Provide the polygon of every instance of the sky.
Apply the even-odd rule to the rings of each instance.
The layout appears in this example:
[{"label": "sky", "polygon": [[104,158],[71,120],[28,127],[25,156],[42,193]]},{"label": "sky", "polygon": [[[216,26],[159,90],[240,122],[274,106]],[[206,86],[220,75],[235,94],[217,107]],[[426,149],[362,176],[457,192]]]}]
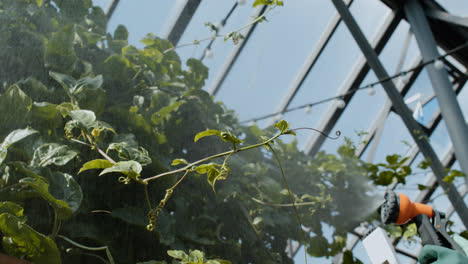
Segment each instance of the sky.
[{"label": "sky", "polygon": [[[235,110],[240,121],[275,112],[281,100],[286,94],[289,86],[303,66],[305,60],[314,47],[335,12],[331,1],[294,0],[285,2],[284,6],[273,10],[267,16],[267,21],[259,25],[231,70],[215,99],[222,101],[231,109]],[[292,107],[314,102],[337,95],[349,74],[356,66],[357,59],[362,55],[345,25],[341,22],[331,40],[290,105]],[[152,0],[121,0],[108,26],[110,33],[120,24],[125,25],[130,33],[128,42],[139,47],[144,47],[139,41],[148,33],[163,36],[176,9],[184,1]],[[358,141],[357,132],[366,131],[387,99],[381,85],[376,85],[373,97],[366,90],[358,91],[350,103],[334,129],[341,130],[342,136],[339,140],[327,140],[321,148],[334,154],[338,146],[344,143],[344,136]],[[215,24],[223,19],[236,0],[203,0],[178,44],[189,43],[210,36],[210,31],[203,23],[208,22]],[[379,144],[374,161],[379,162],[383,161],[388,153],[406,154],[408,148],[403,142],[413,142],[401,120],[395,113],[390,113],[383,130],[382,140]],[[368,39],[372,39],[388,14],[389,10],[382,2],[373,0],[355,0],[350,9],[354,17]],[[401,22],[392,37],[379,57],[389,74],[395,74],[409,28],[407,22]],[[310,108],[310,113],[301,110],[285,114],[283,118],[290,122],[292,127],[317,127],[322,117],[336,101]],[[213,58],[205,58],[203,62],[209,67],[209,78],[204,89],[208,89],[235,44],[218,39],[212,45]],[[220,33],[224,34],[244,25],[250,21],[255,10],[251,6],[251,0],[247,0],[247,5],[238,6]],[[450,140],[445,126],[442,122],[431,137],[431,144],[441,158],[450,144]],[[432,95],[432,89],[427,73],[423,71],[405,98],[421,93],[423,100]],[[448,11],[460,16],[468,16],[468,5],[462,0],[438,0]],[[183,62],[191,57],[201,58],[207,43],[176,49]],[[416,41],[412,37],[402,69],[408,69],[419,53]],[[423,117],[417,120],[423,123],[430,119],[431,114],[437,107],[437,102],[433,101],[423,108]],[[468,99],[467,88],[458,96],[465,118],[468,114]],[[433,203],[436,208],[446,208],[449,202],[442,194]],[[353,252],[367,264],[368,259],[360,243]],[[417,188],[396,188],[412,198],[417,196]],[[309,138],[310,133],[300,132],[297,137],[301,148]],[[414,185],[424,182],[427,175],[421,175],[407,180]],[[372,70],[363,81],[363,85],[377,80]],[[107,8],[108,0],[94,0],[94,4]],[[298,252],[295,263],[303,263],[303,253]],[[330,263],[330,260],[317,260],[312,263]],[[261,126],[268,124],[267,120],[257,122]],[[461,231],[462,227],[458,223],[454,228]],[[416,101],[408,106],[415,107]],[[423,160],[420,154],[417,160]],[[455,215],[454,222],[459,223]],[[436,197],[442,190],[437,190]]]}]

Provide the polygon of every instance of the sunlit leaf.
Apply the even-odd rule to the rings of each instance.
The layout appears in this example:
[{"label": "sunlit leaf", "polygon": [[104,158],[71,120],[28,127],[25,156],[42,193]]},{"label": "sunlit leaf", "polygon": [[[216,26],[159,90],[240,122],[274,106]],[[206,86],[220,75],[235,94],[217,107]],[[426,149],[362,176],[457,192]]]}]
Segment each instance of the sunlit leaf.
[{"label": "sunlit leaf", "polygon": [[133,160],[139,162],[142,166],[146,165],[151,164],[152,161],[148,154],[147,150],[141,147],[139,149],[128,146],[130,145],[126,142],[122,142],[118,143],[113,143],[109,144],[108,149],[105,151],[108,152],[111,150],[114,150],[118,152],[119,158],[126,160]]},{"label": "sunlit leaf", "polygon": [[29,128],[25,128],[27,129],[18,129],[13,131],[9,133],[2,143],[0,145],[0,165],[2,164],[5,159],[7,155],[7,149],[13,144],[37,132],[36,130]]},{"label": "sunlit leaf", "polygon": [[61,262],[59,250],[53,240],[48,237],[41,234],[22,222],[22,220],[12,214],[4,213],[0,215],[0,229],[3,235],[2,244],[3,244],[3,248],[8,255],[20,257],[27,256],[27,259],[37,264],[60,264]]},{"label": "sunlit leaf", "polygon": [[60,166],[67,164],[67,163],[78,155],[78,152],[67,145],[60,145],[56,143],[47,143],[40,146],[34,153],[31,163],[32,166],[40,166],[44,167],[53,164]]},{"label": "sunlit leaf", "polygon": [[227,142],[231,142],[233,144],[242,143],[243,141],[236,137],[231,134],[232,133],[226,132],[221,132],[220,136],[223,141]]},{"label": "sunlit leaf", "polygon": [[17,217],[22,217],[24,209],[19,205],[15,203],[8,201],[4,202],[0,202],[0,214],[7,213],[13,215]]},{"label": "sunlit leaf", "polygon": [[281,121],[275,124],[275,128],[276,127],[279,129],[281,133],[285,133],[289,128],[289,123],[287,121],[283,120],[281,120]]},{"label": "sunlit leaf", "polygon": [[174,159],[171,165],[174,166],[180,164],[188,164],[188,162],[184,159]]},{"label": "sunlit leaf", "polygon": [[113,166],[113,163],[105,159],[95,159],[84,164],[78,173],[80,173],[83,171],[91,169],[104,169],[109,168]]},{"label": "sunlit leaf", "polygon": [[132,179],[136,181],[141,181],[137,178],[140,176],[140,172],[142,171],[142,167],[140,163],[139,163],[135,161],[131,160],[129,161],[122,161],[118,162],[111,167],[105,169],[99,174],[100,176],[108,173],[117,172],[124,174]]},{"label": "sunlit leaf", "polygon": [[65,74],[52,71],[49,71],[49,75],[55,80],[60,83],[67,93],[71,94],[72,92],[72,88],[73,90],[76,85],[77,80],[72,77],[72,76]]},{"label": "sunlit leaf", "polygon": [[215,135],[221,137],[221,132],[217,130],[208,130],[201,132],[197,133],[194,139],[194,142],[196,142],[200,139],[204,137]]},{"label": "sunlit leaf", "polygon": [[177,259],[183,260],[189,257],[188,256],[185,252],[184,252],[180,250],[169,250],[168,249],[167,254],[170,256]]},{"label": "sunlit leaf", "polygon": [[90,129],[95,125],[96,117],[93,111],[85,110],[72,110],[74,111],[70,111],[69,114],[72,118],[74,120],[78,121],[80,125],[87,129]]},{"label": "sunlit leaf", "polygon": [[64,102],[57,106],[57,110],[59,111],[63,118],[67,117],[69,114],[74,108],[73,104],[66,102]]}]

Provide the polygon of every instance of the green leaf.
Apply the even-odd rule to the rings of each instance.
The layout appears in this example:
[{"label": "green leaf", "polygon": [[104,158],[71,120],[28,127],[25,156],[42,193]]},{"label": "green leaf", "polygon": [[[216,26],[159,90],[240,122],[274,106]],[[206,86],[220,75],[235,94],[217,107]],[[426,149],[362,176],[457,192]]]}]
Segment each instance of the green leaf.
[{"label": "green leaf", "polygon": [[217,181],[221,180],[225,180],[227,177],[228,172],[229,174],[229,168],[227,165],[223,165],[225,166],[222,166],[220,170],[219,170],[214,167],[210,168],[207,173],[207,179],[209,183],[212,187],[213,191],[216,193],[215,189],[215,185]]},{"label": "green leaf", "polygon": [[398,163],[398,159],[400,158],[400,155],[396,154],[392,154],[394,155],[390,155],[386,156],[386,160],[389,164],[390,165],[394,165]]},{"label": "green leaf", "polygon": [[201,132],[197,133],[194,139],[194,142],[196,142],[200,139],[204,137],[215,135],[221,137],[221,132],[217,130],[208,130]]},{"label": "green leaf", "polygon": [[167,254],[170,256],[177,259],[184,260],[188,258],[188,255],[184,252],[180,250],[169,250],[168,249]]},{"label": "green leaf", "polygon": [[417,228],[416,223],[412,223],[408,225],[407,224],[406,229],[403,234],[403,239],[410,239],[417,235],[418,235],[417,230]]},{"label": "green leaf", "polygon": [[138,262],[135,264],[167,264],[167,262],[166,261],[162,261],[150,260],[151,261]]},{"label": "green leaf", "polygon": [[207,178],[208,182],[212,187],[214,191],[216,189],[214,188],[217,178],[220,177],[221,174],[219,170],[214,167],[207,171]]},{"label": "green leaf", "polygon": [[162,108],[151,116],[151,121],[153,125],[157,125],[161,123],[161,121],[168,117],[170,113],[177,111],[180,106],[186,102],[184,101],[177,101],[168,106]]},{"label": "green leaf", "polygon": [[69,114],[74,108],[73,104],[66,102],[64,102],[57,106],[57,110],[59,111],[63,118],[67,117]]},{"label": "green leaf", "polygon": [[80,173],[83,171],[91,169],[105,169],[113,166],[113,163],[105,159],[95,159],[84,164],[78,173]]},{"label": "green leaf", "polygon": [[52,171],[49,176],[50,184],[50,194],[57,199],[65,202],[70,208],[73,213],[77,212],[80,206],[83,199],[83,195],[81,187],[75,180],[72,176],[66,173],[56,171]]},{"label": "green leaf", "polygon": [[38,7],[41,7],[44,1],[45,0],[36,0],[36,3]]},{"label": "green leaf", "polygon": [[114,150],[118,152],[118,155],[120,159],[129,160],[134,160],[138,162],[142,165],[147,165],[152,163],[152,161],[148,154],[147,150],[141,147],[139,149],[128,146],[130,145],[126,142],[122,142],[118,143],[111,143],[106,151],[107,152],[111,151],[109,150]]},{"label": "green leaf", "polygon": [[18,129],[13,131],[9,133],[0,146],[0,165],[2,164],[5,159],[7,155],[7,149],[13,144],[37,132],[36,130],[29,128],[25,128],[27,129]]},{"label": "green leaf", "polygon": [[67,164],[67,163],[78,155],[78,152],[67,145],[60,145],[56,143],[47,143],[40,146],[34,153],[31,163],[32,166],[40,166],[44,167],[53,164],[60,166]]},{"label": "green leaf", "polygon": [[121,25],[118,25],[114,32],[114,39],[119,40],[123,40],[127,41],[128,39],[128,31],[125,26]]},{"label": "green leaf", "polygon": [[35,191],[37,195],[49,202],[49,203],[54,209],[56,213],[58,218],[62,220],[65,220],[71,217],[72,211],[69,205],[65,201],[59,200],[52,196],[49,192],[49,185],[45,179],[41,177],[39,178],[32,178],[28,177],[20,180],[19,182],[26,185],[30,187]]},{"label": "green leaf", "polygon": [[421,190],[425,190],[429,187],[428,186],[420,184],[418,184],[418,190],[423,191]]},{"label": "green leaf", "polygon": [[272,3],[272,1],[270,0],[256,0],[253,4],[253,5],[251,6],[256,7],[260,5],[271,5]]},{"label": "green leaf", "polygon": [[62,126],[62,119],[60,113],[57,109],[57,105],[46,102],[40,102],[38,103],[34,102],[31,109],[31,119],[33,120],[33,124],[38,124],[39,126],[43,124],[47,126],[47,128],[52,129],[58,128],[58,127]]},{"label": "green leaf", "polygon": [[7,131],[12,130],[25,125],[27,120],[24,116],[27,116],[30,110],[32,102],[31,98],[27,95],[16,85],[12,85],[9,89],[0,96],[0,122],[2,129]]},{"label": "green leaf", "polygon": [[430,159],[426,159],[426,160],[421,161],[418,165],[419,168],[424,169],[428,169],[426,168],[430,167],[431,161],[430,163]]},{"label": "green leaf", "polygon": [[0,214],[7,213],[13,215],[17,217],[22,217],[24,209],[19,205],[15,203],[8,201],[4,202],[0,202]]},{"label": "green leaf", "polygon": [[215,166],[221,166],[215,163],[211,162],[212,163],[204,164],[200,165],[194,168],[196,172],[200,174],[204,174],[206,173],[213,168],[215,168]]},{"label": "green leaf", "polygon": [[53,240],[39,233],[24,223],[18,218],[12,214],[4,213],[0,215],[0,229],[4,236],[2,240],[3,248],[8,255],[20,257],[26,256],[31,261],[36,264],[60,264],[61,262],[59,250]]},{"label": "green leaf", "polygon": [[133,225],[141,226],[144,227],[147,225],[145,212],[142,208],[132,207],[125,207],[123,208],[117,208],[112,210],[111,215]]},{"label": "green leaf", "polygon": [[96,123],[96,117],[93,111],[85,110],[72,110],[74,111],[70,111],[69,115],[70,115],[72,119],[78,121],[80,125],[87,129],[91,129]]},{"label": "green leaf", "polygon": [[187,165],[189,163],[184,159],[174,159],[171,165],[174,166],[179,164],[183,164]]},{"label": "green leaf", "polygon": [[94,77],[93,77],[88,76],[81,78],[77,81],[75,86],[75,90],[72,91],[72,93],[76,93],[80,91],[79,90],[84,88],[95,89],[101,88],[101,87],[103,83],[103,77],[102,75],[98,75]]},{"label": "green leaf", "polygon": [[281,133],[285,133],[289,128],[289,123],[287,121],[283,120],[281,120],[281,121],[275,124],[274,126],[278,128],[279,129]]},{"label": "green leaf", "polygon": [[54,70],[59,70],[67,72],[71,72],[73,70],[75,62],[77,58],[74,48],[75,32],[75,27],[72,23],[63,27],[57,32],[53,33],[47,44],[44,60],[47,67],[51,68]]},{"label": "green leaf", "polygon": [[76,85],[77,81],[73,77],[69,75],[56,72],[52,71],[49,71],[49,75],[55,80],[59,83],[61,84],[65,91],[68,95],[72,94],[72,91]]},{"label": "green leaf", "polygon": [[102,113],[104,111],[106,102],[106,93],[104,89],[100,88],[93,89],[87,88],[82,88],[76,92],[75,96],[79,106],[81,109],[85,109],[90,110],[98,114]]},{"label": "green leaf", "polygon": [[222,132],[220,136],[223,141],[227,142],[231,142],[233,144],[242,143],[243,141],[236,137],[231,134],[232,133],[226,132]]},{"label": "green leaf", "polygon": [[111,167],[105,169],[99,174],[100,176],[108,173],[115,172],[119,172],[124,174],[132,179],[136,181],[142,181],[137,178],[140,176],[140,172],[142,171],[142,167],[141,164],[136,161],[131,160],[129,161],[122,161],[118,162]]},{"label": "green leaf", "polygon": [[256,217],[255,217],[252,223],[254,225],[259,225],[262,221],[263,223],[263,218],[258,216]]}]

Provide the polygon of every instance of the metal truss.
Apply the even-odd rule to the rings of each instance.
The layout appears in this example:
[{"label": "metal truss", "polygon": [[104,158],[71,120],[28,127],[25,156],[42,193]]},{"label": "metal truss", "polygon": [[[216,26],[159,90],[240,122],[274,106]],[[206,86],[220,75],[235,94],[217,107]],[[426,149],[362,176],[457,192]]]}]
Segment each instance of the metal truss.
[{"label": "metal truss", "polygon": [[[240,40],[238,44],[234,46],[231,52],[218,72],[213,82],[208,90],[209,94],[214,96],[218,92],[231,69],[241,52],[244,48],[250,37],[254,31],[258,23],[254,23],[247,27],[244,39]],[[267,10],[267,6],[263,6],[257,8],[252,16],[254,18],[255,18],[263,14]]]},{"label": "metal truss", "polygon": [[[366,76],[370,69],[368,64],[364,55],[360,55],[359,59],[352,68],[354,69],[349,75],[343,84],[339,89],[337,93],[338,95],[343,94],[347,94],[343,99],[347,105],[357,91],[351,92],[360,85]],[[374,50],[378,55],[382,50],[392,35],[401,19],[401,12],[389,12],[387,15],[383,24],[376,33],[371,42]],[[318,124],[315,128],[327,134],[331,132],[345,108],[341,108],[336,104],[331,104],[327,109]],[[304,152],[312,156],[316,154],[325,140],[325,137],[317,134],[312,134],[309,138],[304,148]]]}]

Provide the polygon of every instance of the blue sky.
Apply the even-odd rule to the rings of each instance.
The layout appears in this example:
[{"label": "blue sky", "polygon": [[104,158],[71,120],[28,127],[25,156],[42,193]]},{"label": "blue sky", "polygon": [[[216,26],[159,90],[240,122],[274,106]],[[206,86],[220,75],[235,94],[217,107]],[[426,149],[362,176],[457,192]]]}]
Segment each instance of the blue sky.
[{"label": "blue sky", "polygon": [[[335,11],[331,1],[294,0],[285,2],[285,6],[274,10],[267,16],[268,22],[260,24],[232,69],[216,98],[237,112],[241,121],[274,112],[282,98]],[[345,79],[354,67],[357,59],[361,54],[345,25],[341,24],[322,55],[308,76],[302,87],[292,102],[291,107],[313,102],[336,95]],[[129,40],[131,44],[142,47],[139,42],[148,32],[159,36],[163,35],[174,11],[181,1],[145,0],[132,1],[121,0],[107,28],[111,32],[120,24],[124,24],[130,33]],[[387,99],[385,94],[380,86],[375,86],[376,94],[371,97],[365,90],[357,93],[335,127],[342,132],[342,139],[325,141],[322,149],[333,153],[343,142],[344,136],[358,140],[356,133],[367,129]],[[234,0],[203,0],[179,43],[190,43],[196,40],[211,36],[209,29],[204,26],[205,21],[215,23],[223,18],[235,2]],[[381,142],[375,157],[376,162],[382,161],[389,152],[404,155],[408,149],[402,142],[413,142],[407,130],[398,116],[392,113],[386,122]],[[369,40],[374,35],[388,12],[388,8],[378,0],[355,0],[350,10]],[[407,22],[402,22],[379,57],[390,74],[394,74],[408,29]],[[330,104],[324,104],[311,108],[311,113],[307,114],[302,110],[285,114],[283,118],[289,121],[292,127],[316,127],[322,115],[326,112]],[[203,61],[209,68],[208,88],[219,69],[233,47],[232,42],[225,42],[220,38],[215,41],[212,49],[214,57]],[[225,33],[240,27],[249,21],[254,10],[249,0],[248,4],[237,8],[221,33]],[[431,143],[437,153],[441,156],[450,144],[445,125],[442,123],[431,138]],[[433,93],[427,74],[424,70],[418,78],[406,98],[418,93],[423,93],[423,100]],[[462,0],[439,0],[441,4],[454,14],[462,16],[468,16],[468,5]],[[199,58],[203,53],[207,42],[196,46],[190,46],[176,50],[183,61],[191,57]],[[416,42],[412,39],[403,69],[407,69],[418,53]],[[458,97],[466,117],[468,114],[468,101],[467,88]],[[426,122],[438,104],[433,103],[424,109],[425,115],[421,121]],[[448,205],[447,199],[442,196],[434,201],[435,206],[441,210]],[[413,198],[417,193],[417,189],[405,187],[397,189]],[[300,132],[297,137],[301,147],[309,137],[309,133]],[[424,181],[425,175],[408,179],[413,186]],[[354,251],[362,260],[367,259],[361,245]],[[371,71],[362,84],[366,84],[376,80],[375,76]],[[95,4],[106,7],[109,0],[94,0]],[[302,263],[303,257],[299,251],[296,263]],[[312,263],[329,263],[330,260],[316,261]],[[462,230],[458,224],[454,229]],[[265,125],[266,121],[258,124]]]}]

